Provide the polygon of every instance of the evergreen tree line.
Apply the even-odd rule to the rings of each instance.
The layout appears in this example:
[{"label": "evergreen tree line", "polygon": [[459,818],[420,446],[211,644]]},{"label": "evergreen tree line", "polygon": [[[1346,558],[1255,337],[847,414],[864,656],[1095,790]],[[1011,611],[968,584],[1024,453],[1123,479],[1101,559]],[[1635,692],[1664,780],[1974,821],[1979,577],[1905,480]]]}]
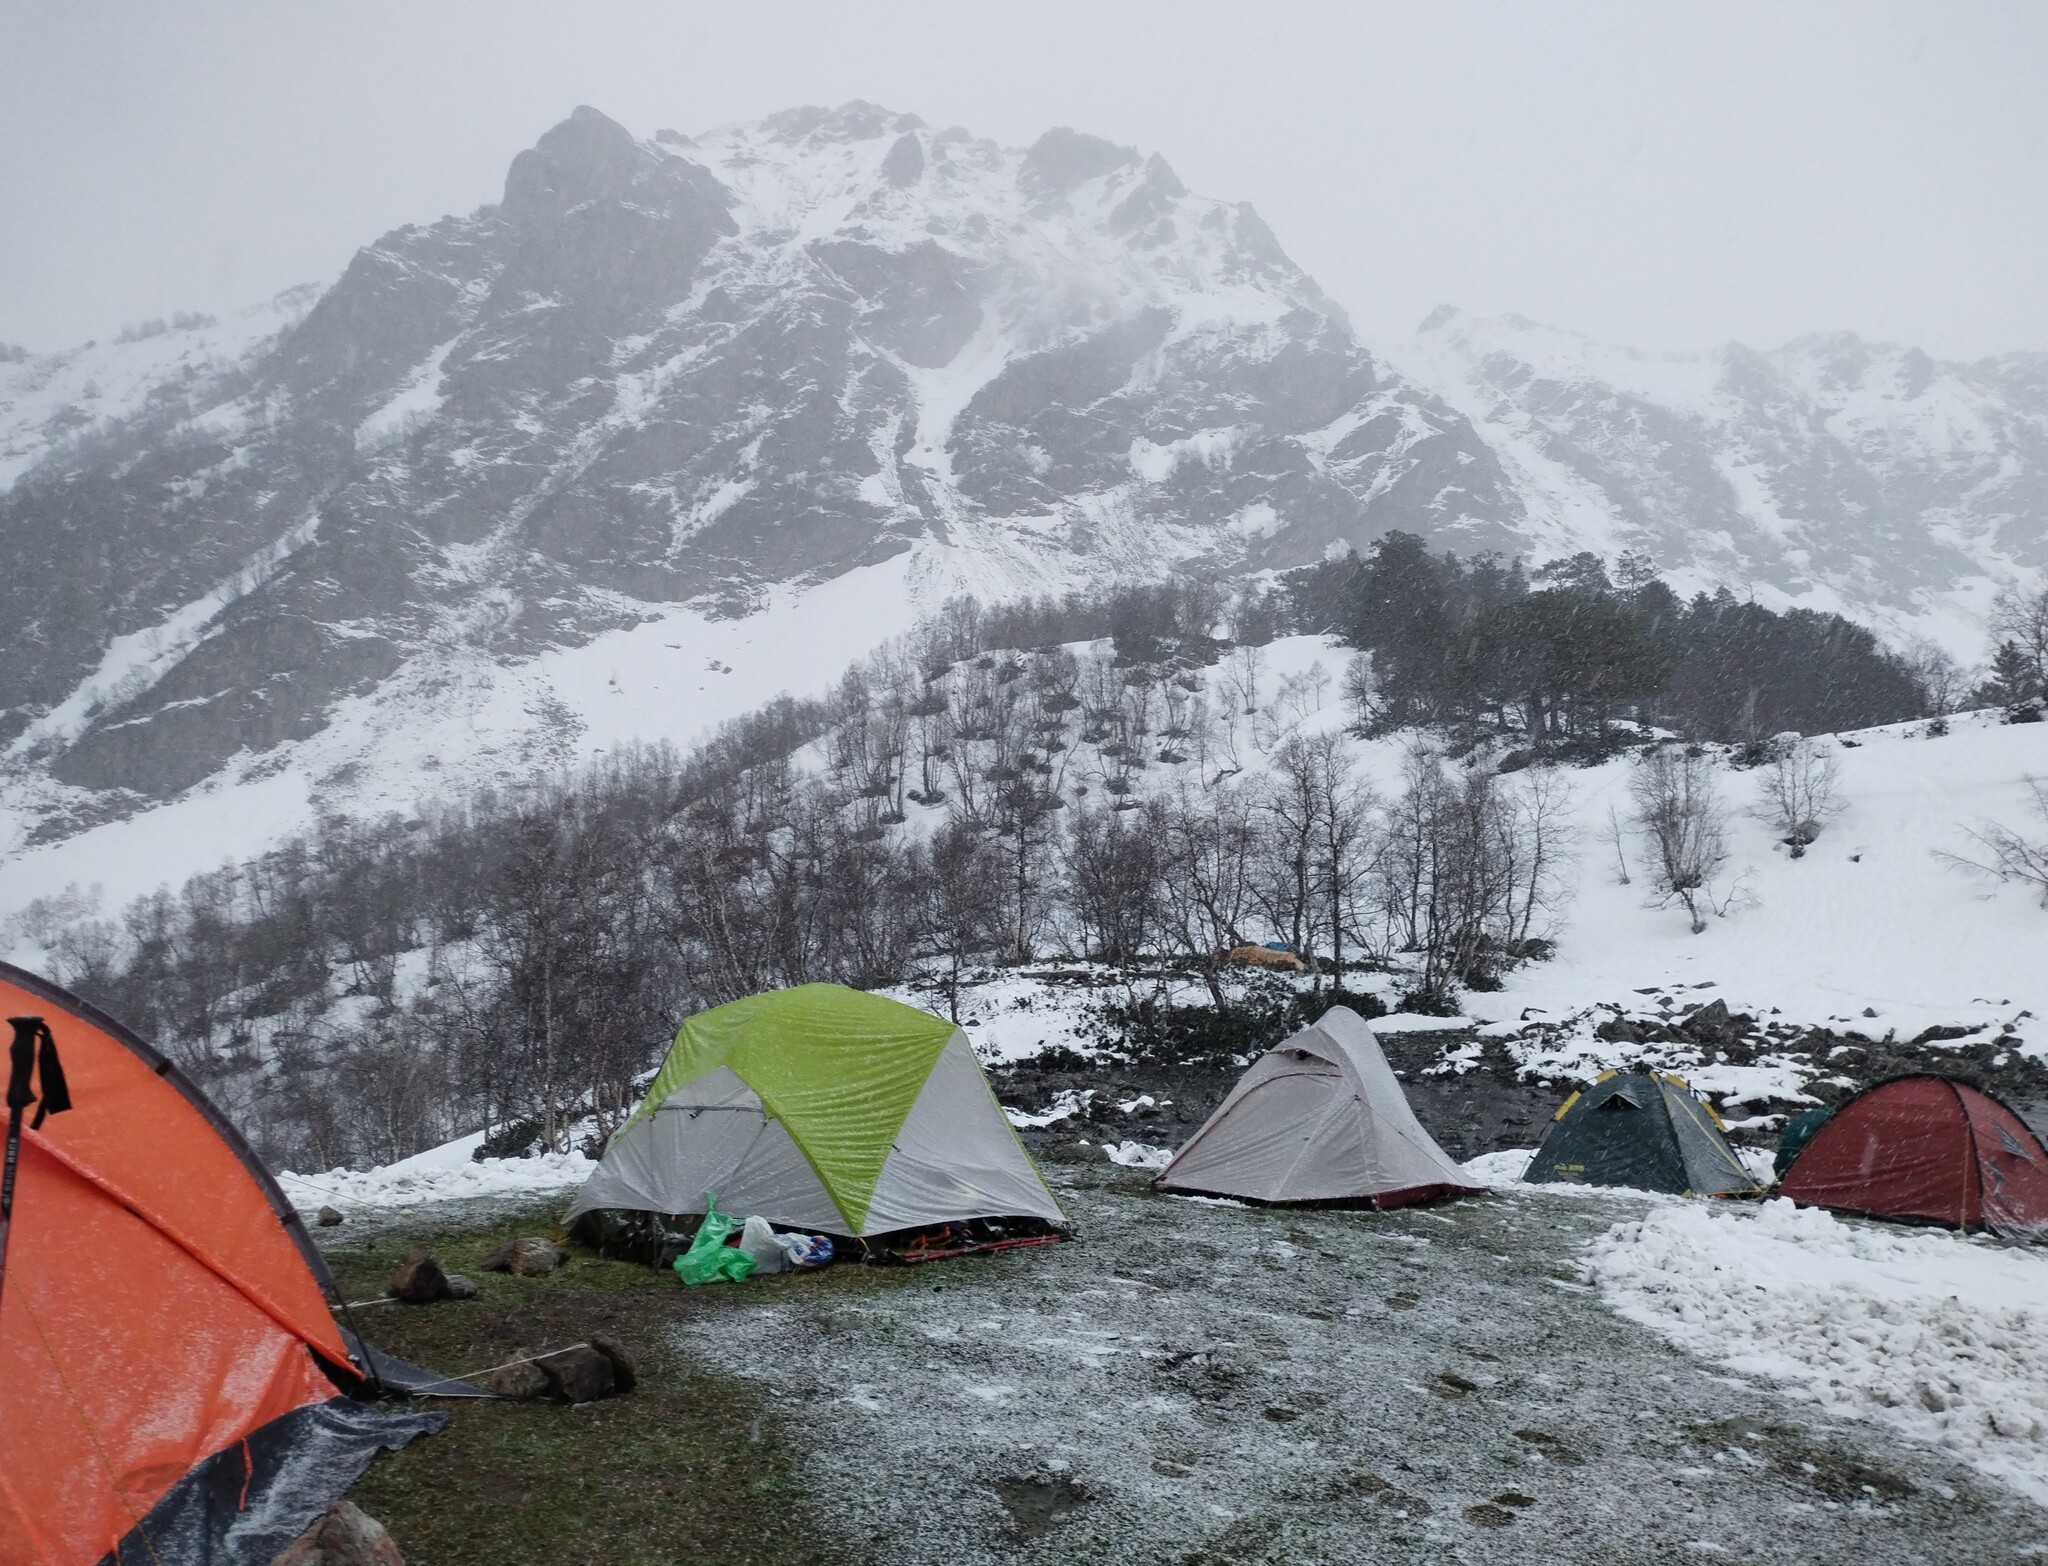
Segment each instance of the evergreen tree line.
[{"label": "evergreen tree line", "polygon": [[1612,575],[1598,556],[1583,553],[1529,574],[1518,560],[1430,553],[1420,538],[1396,532],[1356,555],[1302,572],[1291,584],[1294,622],[1336,635],[1366,655],[1353,669],[1348,688],[1367,730],[1384,731],[1417,724],[1447,725],[1463,731],[1520,732],[1537,749],[1604,742],[1616,718],[1664,727],[1696,741],[1755,742],[1783,732],[1833,732],[1932,714],[1935,704],[1921,668],[1883,646],[1870,631],[1835,614],[1800,609],[1778,612],[1723,591],[1682,601],[1641,556],[1623,555]]}]

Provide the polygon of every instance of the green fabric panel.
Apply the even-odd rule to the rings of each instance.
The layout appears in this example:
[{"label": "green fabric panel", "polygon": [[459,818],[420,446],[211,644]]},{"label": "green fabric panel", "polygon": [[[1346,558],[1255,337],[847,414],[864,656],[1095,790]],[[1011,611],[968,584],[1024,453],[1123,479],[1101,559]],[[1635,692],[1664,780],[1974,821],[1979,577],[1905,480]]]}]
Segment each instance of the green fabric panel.
[{"label": "green fabric panel", "polygon": [[686,1020],[637,1114],[650,1114],[677,1089],[721,1065],[729,1068],[759,1096],[768,1115],[782,1123],[855,1233],[862,1229],[873,1191],[896,1137],[955,1025],[885,997],[830,984],[811,984],[731,1002]]}]

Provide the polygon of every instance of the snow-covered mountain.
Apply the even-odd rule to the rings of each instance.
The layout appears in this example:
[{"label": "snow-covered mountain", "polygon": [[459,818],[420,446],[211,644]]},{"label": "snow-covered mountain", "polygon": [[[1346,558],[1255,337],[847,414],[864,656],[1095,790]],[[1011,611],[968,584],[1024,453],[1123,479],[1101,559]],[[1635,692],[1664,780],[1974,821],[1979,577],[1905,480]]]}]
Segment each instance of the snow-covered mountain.
[{"label": "snow-covered mountain", "polygon": [[1478,321],[1449,308],[1434,313],[1396,359],[1470,420],[1506,470],[1525,515],[1519,527],[1533,553],[1643,551],[1680,585],[1745,589],[1767,603],[1833,609],[1896,633],[1930,635],[1970,659],[1981,654],[1983,604],[2004,581],[2027,581],[2048,566],[2048,354],[2013,354],[1968,364],[1938,362],[1919,349],[1870,344],[1849,333],[1804,338],[1769,353],[1731,344],[1711,354],[1656,354],[1614,348],[1513,316]]},{"label": "snow-covered mountain", "polygon": [[224,323],[178,317],[63,356],[0,351],[0,603],[12,635],[0,673],[0,855],[88,833],[101,859],[168,836],[236,852],[323,809],[375,809],[596,754],[627,738],[690,738],[784,690],[808,691],[957,591],[996,599],[1195,568],[1225,575],[1301,563],[1402,527],[1464,552],[1647,551],[1685,587],[1721,584],[1971,638],[1961,615],[1994,577],[2048,565],[2048,359],[2019,357],[1966,368],[1836,340],[1687,360],[1613,352],[1523,323],[1435,319],[1395,367],[1368,349],[1249,208],[1189,194],[1163,160],[1061,129],[1018,151],[857,102],[701,135],[642,138],[583,108],[513,160],[501,203],[378,239],[334,282]]},{"label": "snow-covered mountain", "polygon": [[[469,719],[505,670],[611,632],[675,617],[743,618],[786,591],[870,570],[868,642],[963,587],[996,597],[1201,564],[1219,570],[1297,563],[1401,525],[1468,547],[1511,545],[1519,507],[1466,422],[1380,365],[1249,209],[1189,195],[1163,161],[1065,130],[1018,152],[857,103],[689,139],[666,131],[647,142],[583,108],[514,160],[499,205],[384,236],[296,322],[226,369],[161,356],[163,375],[112,418],[34,454],[34,437],[91,412],[40,411],[37,364],[17,368],[9,413],[26,469],[0,499],[0,545],[15,562],[0,591],[16,639],[0,691],[0,743],[45,786],[44,808],[166,798],[224,773],[266,769],[333,726],[341,703],[366,698],[382,724]],[[562,724],[537,718],[503,740],[519,761],[544,756]]]}]

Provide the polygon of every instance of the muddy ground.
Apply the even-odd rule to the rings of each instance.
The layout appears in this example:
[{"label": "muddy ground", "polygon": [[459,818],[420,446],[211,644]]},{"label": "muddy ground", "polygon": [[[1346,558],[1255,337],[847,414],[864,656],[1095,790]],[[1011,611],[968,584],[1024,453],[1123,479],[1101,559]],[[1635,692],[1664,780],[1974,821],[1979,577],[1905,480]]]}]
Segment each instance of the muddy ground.
[{"label": "muddy ground", "polygon": [[1875,1427],[1830,1421],[1770,1388],[1716,1372],[1604,1309],[1580,1280],[1574,1258],[1590,1237],[1644,1210],[1640,1197],[1518,1194],[1386,1214],[1241,1208],[1156,1195],[1141,1174],[1097,1161],[1048,1171],[1081,1236],[1071,1244],[915,1270],[893,1288],[841,1292],[830,1276],[757,1297],[735,1289],[675,1329],[681,1353],[759,1386],[797,1454],[798,1473],[851,1557],[888,1563],[1557,1561],[1597,1566],[1707,1558],[1789,1563],[2013,1560],[2048,1551],[2048,1515],[1993,1483]]}]

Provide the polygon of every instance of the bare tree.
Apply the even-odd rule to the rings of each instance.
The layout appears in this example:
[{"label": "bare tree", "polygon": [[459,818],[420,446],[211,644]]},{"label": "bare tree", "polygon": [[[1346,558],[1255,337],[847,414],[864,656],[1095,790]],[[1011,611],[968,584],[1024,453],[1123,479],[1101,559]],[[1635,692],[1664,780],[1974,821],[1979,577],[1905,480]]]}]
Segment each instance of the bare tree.
[{"label": "bare tree", "polygon": [[1616,858],[1618,884],[1625,886],[1632,884],[1624,849],[1622,822],[1611,803],[1607,810],[1607,823],[1606,836],[1612,847]]},{"label": "bare tree", "polygon": [[933,838],[918,878],[918,945],[923,955],[944,963],[943,983],[952,1022],[959,1023],[959,995],[963,970],[974,958],[988,954],[1005,940],[1004,904],[999,891],[1000,863],[978,833],[964,821],[955,820],[943,826]]},{"label": "bare tree", "polygon": [[1986,822],[1968,834],[1987,857],[1981,858],[1943,853],[1938,856],[1955,867],[1987,875],[2001,881],[2019,881],[2038,890],[2043,908],[2048,908],[2048,782],[2028,776],[2025,780],[2031,794],[2034,814],[2039,817],[2045,832],[2040,838],[2028,838],[2019,831],[1996,822]]},{"label": "bare tree", "polygon": [[1903,652],[1904,661],[1925,695],[1929,715],[1938,719],[1947,717],[1963,708],[1978,679],[1975,671],[1967,669],[1942,647],[1924,638],[1915,638],[1907,643]]},{"label": "bare tree", "polygon": [[2036,684],[2048,679],[2048,585],[2028,593],[2009,585],[1999,593],[1994,601],[1989,621],[1993,642],[2009,641],[2019,648],[2029,661]]},{"label": "bare tree", "polygon": [[1535,933],[1538,921],[1561,910],[1574,890],[1569,876],[1570,850],[1578,839],[1574,793],[1561,770],[1547,766],[1530,767],[1498,787],[1503,807],[1496,814],[1493,831],[1506,876],[1507,897],[1502,911],[1504,943],[1509,957],[1520,957]]},{"label": "bare tree", "polygon": [[1635,805],[1635,823],[1651,852],[1653,886],[1660,904],[1676,899],[1686,908],[1694,935],[1705,930],[1705,910],[1712,906],[1711,881],[1726,859],[1726,810],[1721,803],[1711,761],[1703,754],[1664,746],[1643,756],[1629,785]]},{"label": "bare tree", "polygon": [[1762,771],[1759,803],[1754,813],[1770,827],[1791,850],[1791,858],[1800,858],[1817,838],[1825,822],[1846,807],[1838,797],[1841,767],[1838,759],[1821,741],[1788,739],[1778,745],[1772,759]]}]

